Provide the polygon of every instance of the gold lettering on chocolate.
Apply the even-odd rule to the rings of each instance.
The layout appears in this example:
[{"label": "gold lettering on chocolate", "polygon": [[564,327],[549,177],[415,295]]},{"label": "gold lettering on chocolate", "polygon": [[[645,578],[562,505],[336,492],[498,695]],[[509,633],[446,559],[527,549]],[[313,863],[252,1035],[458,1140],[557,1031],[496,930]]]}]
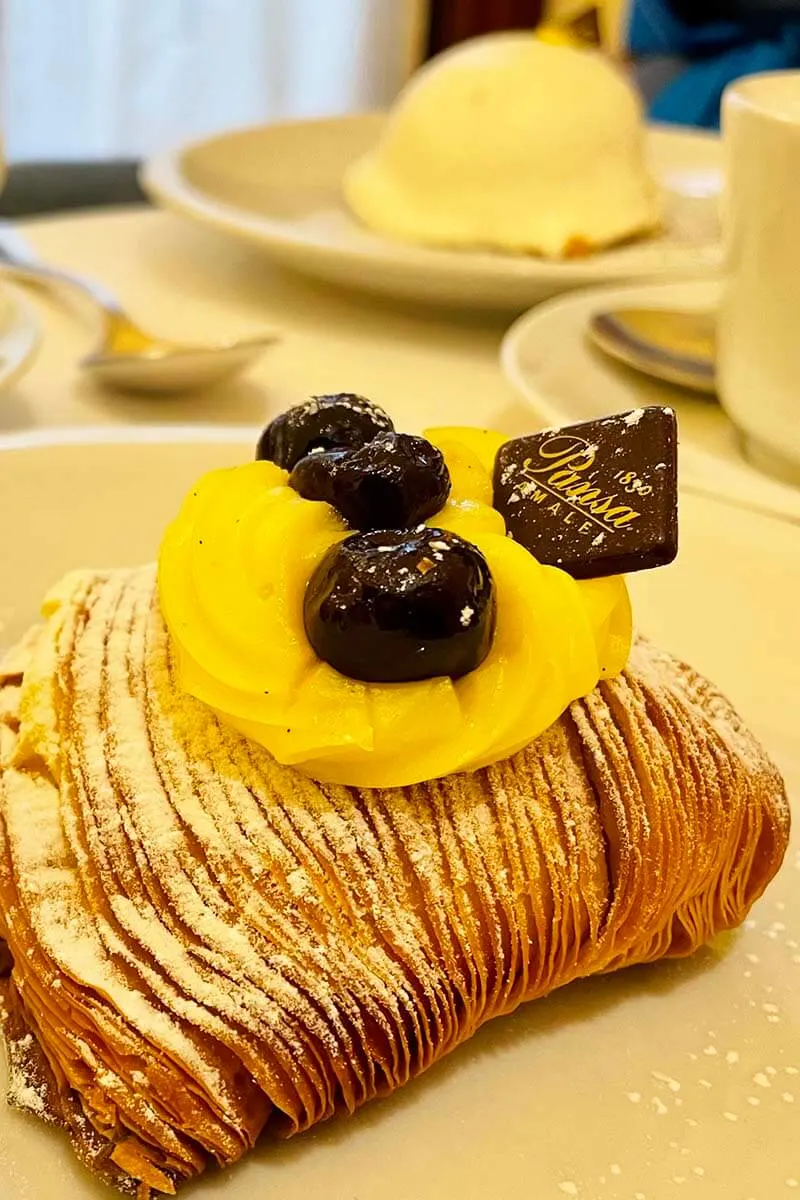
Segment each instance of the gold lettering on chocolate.
[{"label": "gold lettering on chocolate", "polygon": [[566,488],[565,493],[569,498],[582,505],[586,505],[601,496],[601,492],[599,488],[591,486],[589,482],[584,481],[573,487]]},{"label": "gold lettering on chocolate", "polygon": [[[534,474],[543,474],[569,466],[574,470],[585,470],[594,464],[597,449],[584,439],[573,435],[555,434],[540,444],[537,448],[540,459],[545,460],[545,465],[531,468]],[[522,466],[526,467],[533,461],[529,458]]]},{"label": "gold lettering on chocolate", "polygon": [[614,509],[610,509],[606,514],[606,520],[617,528],[622,527],[634,520],[641,514],[625,506],[620,506]]},{"label": "gold lettering on chocolate", "polygon": [[567,468],[554,471],[548,478],[548,483],[553,486],[565,491],[569,485],[580,480],[580,475],[574,470]]},{"label": "gold lettering on chocolate", "polygon": [[[555,497],[563,496],[572,506],[586,508],[597,520],[597,524],[623,528],[637,520],[642,513],[626,505],[617,504],[617,493],[604,495],[593,476],[584,476],[595,464],[597,448],[585,439],[574,435],[554,434],[537,446],[538,458],[529,457],[524,460],[520,472],[521,477],[534,486],[527,498],[538,504],[543,502],[548,494]],[[560,512],[560,505],[551,505],[546,510],[558,516]]]},{"label": "gold lettering on chocolate", "polygon": [[600,516],[606,514],[612,501],[616,499],[616,495],[615,494],[609,497],[605,497],[601,502],[596,503],[592,503],[588,505],[590,511],[594,514]]}]

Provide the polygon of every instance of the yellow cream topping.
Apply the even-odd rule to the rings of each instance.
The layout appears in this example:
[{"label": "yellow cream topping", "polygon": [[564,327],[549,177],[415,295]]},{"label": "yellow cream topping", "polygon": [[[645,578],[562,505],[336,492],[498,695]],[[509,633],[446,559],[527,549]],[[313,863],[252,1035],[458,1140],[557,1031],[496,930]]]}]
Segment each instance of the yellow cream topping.
[{"label": "yellow cream topping", "polygon": [[161,609],[176,647],[180,687],[215,710],[222,720],[267,748],[277,760],[322,781],[377,787],[401,786],[487,765],[519,750],[555,721],[569,704],[624,668],[631,645],[631,613],[625,581],[618,577],[578,582],[557,568],[540,565],[527,550],[506,537],[503,516],[491,506],[491,464],[503,437],[490,431],[439,428],[425,433],[445,454],[453,485],[447,504],[427,524],[452,531],[478,546],[489,564],[496,586],[497,624],[490,654],[476,670],[457,680],[442,678],[399,684],[364,683],[347,678],[316,657],[302,626],[305,585],[326,551],[350,532],[329,504],[305,500],[289,487],[287,471],[262,461],[210,472],[195,485],[164,537],[158,564]]}]

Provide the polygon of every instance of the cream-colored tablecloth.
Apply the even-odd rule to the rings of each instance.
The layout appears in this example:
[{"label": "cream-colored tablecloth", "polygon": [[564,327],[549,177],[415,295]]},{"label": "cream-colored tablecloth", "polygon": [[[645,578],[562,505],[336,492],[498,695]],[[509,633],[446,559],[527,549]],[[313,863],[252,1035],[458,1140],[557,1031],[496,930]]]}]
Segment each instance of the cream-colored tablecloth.
[{"label": "cream-colored tablecloth", "polygon": [[279,331],[283,338],[246,377],[220,390],[173,399],[122,396],[98,390],[77,371],[77,359],[93,344],[94,328],[91,309],[71,302],[61,307],[48,296],[34,298],[44,322],[45,338],[37,363],[13,391],[0,394],[0,434],[35,426],[119,422],[185,421],[251,425],[311,392],[360,391],[378,400],[397,417],[423,406],[437,423],[491,420],[514,432],[531,426],[525,406],[504,380],[496,361],[503,330],[502,320],[487,328],[484,318],[454,320],[452,315],[403,308],[362,295],[331,289],[279,270],[249,247],[170,215],[144,209],[76,215],[21,223],[18,228],[43,260],[101,279],[114,289],[137,321],[159,334],[189,341],[244,336],[267,329]]}]

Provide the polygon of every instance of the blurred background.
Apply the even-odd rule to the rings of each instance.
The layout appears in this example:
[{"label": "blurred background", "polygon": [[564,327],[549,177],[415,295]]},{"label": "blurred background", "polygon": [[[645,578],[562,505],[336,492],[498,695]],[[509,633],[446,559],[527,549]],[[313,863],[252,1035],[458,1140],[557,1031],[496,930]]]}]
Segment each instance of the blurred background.
[{"label": "blurred background", "polygon": [[542,36],[594,44],[631,65],[654,119],[713,128],[718,124],[720,92],[730,79],[754,70],[800,65],[800,0],[601,0],[593,5],[576,0],[317,0],[3,0],[2,122],[10,173],[0,212],[9,217],[60,208],[140,200],[135,163],[154,151],[235,126],[296,117],[321,116],[387,106],[419,62],[457,42],[491,30],[538,27]]}]

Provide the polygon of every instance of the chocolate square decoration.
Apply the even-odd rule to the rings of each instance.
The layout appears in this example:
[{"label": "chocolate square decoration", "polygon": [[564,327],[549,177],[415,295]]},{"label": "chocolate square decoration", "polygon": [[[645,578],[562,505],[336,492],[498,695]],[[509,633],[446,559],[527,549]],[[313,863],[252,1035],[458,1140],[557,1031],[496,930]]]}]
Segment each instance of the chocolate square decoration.
[{"label": "chocolate square decoration", "polygon": [[677,422],[672,409],[653,406],[558,429],[551,429],[509,441],[497,453],[494,476],[494,506],[503,514],[509,535],[545,564],[557,566],[578,579],[633,572],[665,565],[674,559],[677,552]]}]

